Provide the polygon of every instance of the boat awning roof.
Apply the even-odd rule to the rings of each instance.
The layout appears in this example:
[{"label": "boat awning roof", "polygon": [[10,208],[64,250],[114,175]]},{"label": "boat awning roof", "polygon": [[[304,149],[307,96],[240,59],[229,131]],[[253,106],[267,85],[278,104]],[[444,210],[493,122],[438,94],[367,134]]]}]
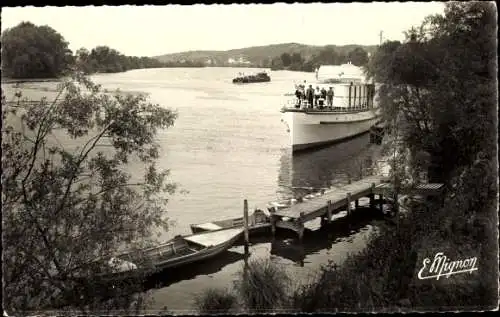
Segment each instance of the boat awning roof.
[{"label": "boat awning roof", "polygon": [[243,232],[243,228],[233,228],[229,229],[221,230],[198,234],[192,235],[184,238],[185,240],[196,243],[203,246],[208,247],[217,245],[228,241],[235,237]]},{"label": "boat awning roof", "polygon": [[351,64],[343,64],[341,65],[321,65],[318,69],[317,78],[321,81],[331,79],[344,79],[348,83],[357,79],[362,81],[365,77],[362,68]]},{"label": "boat awning roof", "polygon": [[202,224],[197,224],[192,226],[195,227],[196,227],[201,229],[210,231],[222,229],[223,228],[213,223],[204,223]]}]

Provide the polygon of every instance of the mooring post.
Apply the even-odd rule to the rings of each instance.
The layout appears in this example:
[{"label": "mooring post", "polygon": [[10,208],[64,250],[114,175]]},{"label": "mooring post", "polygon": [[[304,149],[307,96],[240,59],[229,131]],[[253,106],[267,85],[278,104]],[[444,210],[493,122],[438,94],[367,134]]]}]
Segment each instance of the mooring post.
[{"label": "mooring post", "polygon": [[355,209],[358,209],[359,207],[359,199],[356,199],[355,202]]},{"label": "mooring post", "polygon": [[301,243],[303,239],[304,229],[304,212],[300,212],[300,215],[298,219],[299,233],[298,231],[299,236],[299,240]]},{"label": "mooring post", "polygon": [[375,183],[372,183],[371,186],[371,192],[369,196],[370,202],[369,201],[370,205],[370,209],[374,209],[375,205],[375,193],[374,195],[375,189]]},{"label": "mooring post", "polygon": [[332,213],[332,204],[331,200],[328,200],[327,209],[327,223],[329,224],[331,223]]},{"label": "mooring post", "polygon": [[274,207],[273,207],[269,210],[270,212],[270,214],[271,230],[273,238],[275,236],[276,228],[276,220],[275,211],[276,211]]},{"label": "mooring post", "polygon": [[244,201],[244,217],[243,215],[244,221],[244,229],[245,247],[245,253],[248,253],[249,241],[249,229],[248,208],[248,203],[246,198]]},{"label": "mooring post", "polygon": [[351,212],[351,194],[349,191],[347,194],[347,216],[349,216]]},{"label": "mooring post", "polygon": [[304,247],[305,246],[301,245],[299,247],[300,264],[301,267],[304,267],[304,261],[306,256]]},{"label": "mooring post", "polygon": [[379,196],[379,208],[381,213],[383,213],[384,209],[383,211],[383,202],[384,198],[382,197],[384,197],[382,193],[380,193]]},{"label": "mooring post", "polygon": [[393,201],[394,199],[393,208],[395,213],[398,213],[399,211],[399,195],[395,192],[393,195]]}]

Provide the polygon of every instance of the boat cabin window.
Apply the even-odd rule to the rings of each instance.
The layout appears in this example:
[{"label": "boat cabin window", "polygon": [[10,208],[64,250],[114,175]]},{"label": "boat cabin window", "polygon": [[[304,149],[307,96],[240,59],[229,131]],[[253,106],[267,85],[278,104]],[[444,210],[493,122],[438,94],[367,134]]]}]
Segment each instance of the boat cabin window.
[{"label": "boat cabin window", "polygon": [[321,83],[304,87],[304,85],[296,85],[295,89],[294,98],[289,103],[288,107],[308,111],[362,111],[373,108],[374,90],[374,85],[362,83],[352,80],[346,83],[336,84],[327,84]]}]

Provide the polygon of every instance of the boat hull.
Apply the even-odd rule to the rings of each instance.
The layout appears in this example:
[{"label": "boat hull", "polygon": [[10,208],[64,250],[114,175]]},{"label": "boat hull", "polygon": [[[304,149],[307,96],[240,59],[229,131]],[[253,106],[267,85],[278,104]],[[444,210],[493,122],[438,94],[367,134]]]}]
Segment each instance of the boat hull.
[{"label": "boat hull", "polygon": [[[270,230],[272,224],[268,223],[261,223],[263,224],[259,224],[250,226],[248,230],[250,235],[259,234],[265,233]],[[206,232],[211,230],[207,229],[201,228],[196,225],[191,225],[191,231],[196,234],[197,233],[201,233]],[[224,227],[224,229],[234,228],[238,228],[242,226],[231,226],[229,227]]]},{"label": "boat hull", "polygon": [[234,85],[235,84],[243,84],[258,83],[269,82],[272,80],[268,79],[264,79],[262,80],[245,80],[247,81],[233,80]]},{"label": "boat hull", "polygon": [[214,257],[223,252],[226,251],[240,238],[241,234],[238,234],[233,237],[227,241],[223,243],[217,245],[211,246],[189,255],[183,257],[177,258],[167,261],[163,263],[158,263],[156,266],[158,270],[163,270],[180,266],[192,263],[198,262]]},{"label": "boat hull", "polygon": [[350,112],[328,112],[322,111],[315,112],[293,111],[288,111],[284,112],[283,119],[288,128],[292,150],[294,152],[306,150],[344,141],[365,133],[380,120],[380,115],[379,111],[373,110]]},{"label": "boat hull", "polygon": [[[192,233],[199,233],[219,230],[223,229],[240,228],[244,228],[244,221],[242,216],[237,218],[228,219],[198,224],[191,224],[190,226]],[[270,219],[262,210],[257,210],[249,216],[249,223],[248,230],[249,234],[261,234],[266,232],[271,229]]]}]

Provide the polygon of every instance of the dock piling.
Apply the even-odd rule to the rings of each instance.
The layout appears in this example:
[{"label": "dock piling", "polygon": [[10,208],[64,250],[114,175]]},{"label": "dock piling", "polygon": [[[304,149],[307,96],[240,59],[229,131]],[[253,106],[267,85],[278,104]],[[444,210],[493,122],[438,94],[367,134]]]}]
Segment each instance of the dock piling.
[{"label": "dock piling", "polygon": [[371,183],[371,192],[369,196],[370,202],[369,201],[370,207],[370,209],[374,209],[375,207],[375,193],[374,195],[375,189],[375,183]]},{"label": "dock piling", "polygon": [[300,215],[298,220],[299,232],[298,230],[299,237],[299,241],[302,242],[304,233],[304,212],[300,212]]},{"label": "dock piling", "polygon": [[349,216],[351,212],[351,194],[349,191],[347,194],[347,204],[346,208],[347,212],[347,216]]},{"label": "dock piling", "polygon": [[327,211],[327,223],[329,224],[331,223],[332,213],[332,204],[331,200],[328,200]]},{"label": "dock piling", "polygon": [[384,200],[383,194],[379,194],[379,208],[381,213],[384,213],[383,206],[383,198]]},{"label": "dock piling", "polygon": [[269,213],[270,211],[270,215],[271,229],[272,234],[273,238],[275,236],[276,228],[276,223],[275,208],[273,207],[274,208],[270,208]]},{"label": "dock piling", "polygon": [[248,203],[246,198],[244,201],[244,229],[245,247],[245,253],[249,252],[248,251],[249,241],[249,230],[248,225],[249,227],[248,210]]}]

